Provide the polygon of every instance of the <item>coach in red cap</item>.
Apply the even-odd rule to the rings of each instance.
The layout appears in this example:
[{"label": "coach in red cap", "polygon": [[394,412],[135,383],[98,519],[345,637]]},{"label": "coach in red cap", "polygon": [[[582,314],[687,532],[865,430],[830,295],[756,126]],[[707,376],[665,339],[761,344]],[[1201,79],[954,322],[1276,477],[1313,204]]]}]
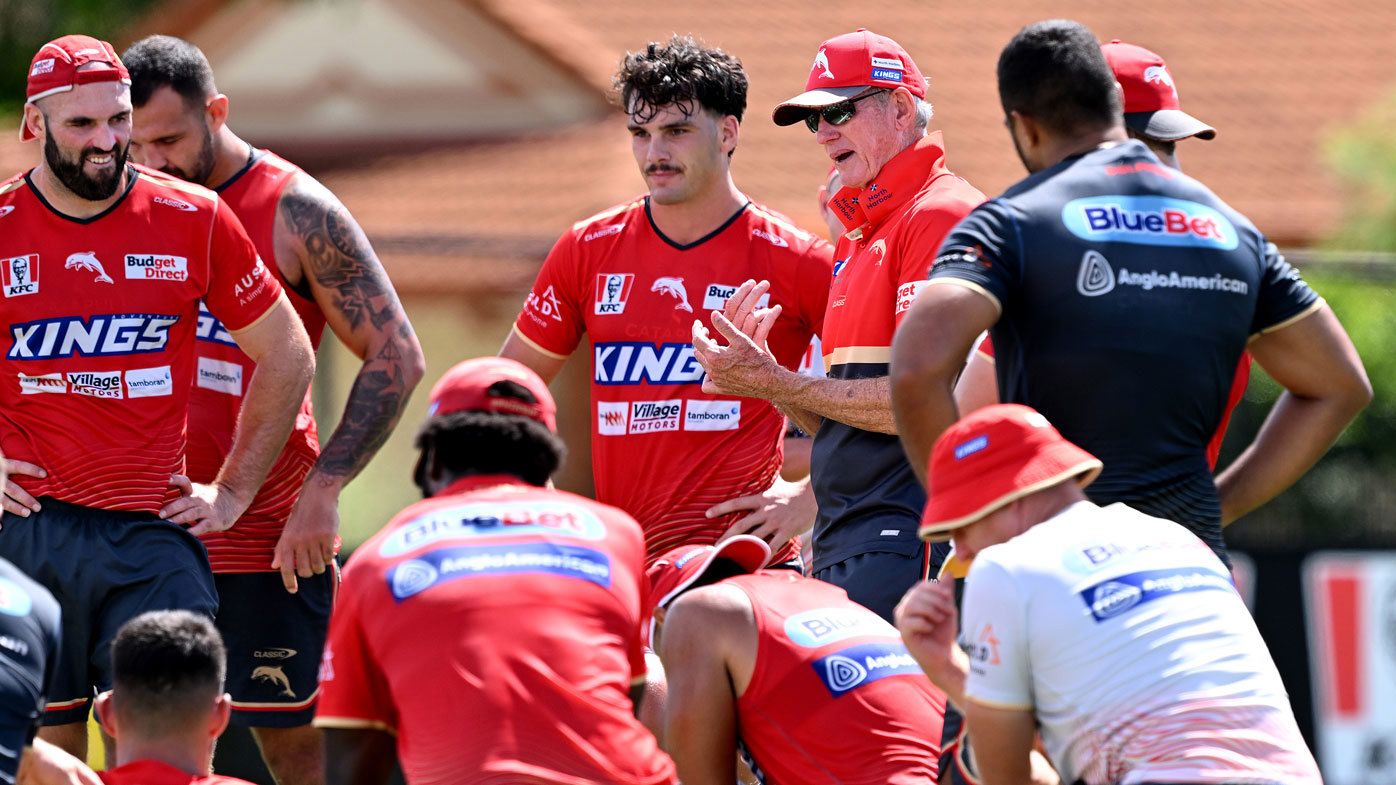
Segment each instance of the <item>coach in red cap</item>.
[{"label": "coach in red cap", "polygon": [[321,695],[314,724],[325,729],[327,783],[387,783],[395,747],[407,782],[419,785],[471,782],[673,784],[675,767],[633,713],[647,679],[640,626],[647,607],[643,535],[634,519],[615,508],[545,486],[564,455],[555,431],[555,404],[541,378],[517,361],[492,357],[463,361],[447,372],[431,391],[428,419],[419,433],[415,481],[428,498],[404,510],[359,549],[345,570],[321,669]]},{"label": "coach in red cap", "polygon": [[975,755],[957,759],[957,766],[975,765],[983,785],[1028,782],[1035,734],[1038,730],[1061,782],[1120,783],[1286,782],[1319,785],[1318,770],[1300,734],[1276,668],[1224,565],[1202,540],[1177,523],[1145,514],[1121,503],[1097,507],[1081,491],[1101,472],[1101,461],[1065,439],[1038,411],[1010,403],[982,408],[949,427],[934,444],[928,469],[930,496],[920,533],[930,539],[953,538],[957,555],[972,559],[960,620],[950,582],[923,583],[911,590],[896,611],[905,645],[929,675],[965,713]]},{"label": "coach in red cap", "polygon": [[663,738],[684,785],[731,785],[738,754],[760,782],[813,784],[854,783],[922,784],[935,782],[944,696],[925,679],[891,624],[850,600],[842,589],[783,568],[761,569],[771,553],[762,539],[739,534],[712,546],[687,546],[667,552],[647,570],[656,631],[654,638],[669,682]]},{"label": "coach in red cap", "polygon": [[906,589],[924,576],[932,561],[929,549],[915,537],[915,527],[925,496],[896,438],[887,376],[893,332],[924,283],[942,237],[985,197],[947,167],[941,132],[928,130],[933,111],[926,99],[926,80],[908,53],[894,40],[862,29],[826,40],[817,48],[803,91],[774,109],[773,120],[780,126],[804,123],[836,168],[844,185],[827,203],[845,229],[835,251],[834,277],[821,337],[828,378],[807,378],[785,371],[748,336],[759,335],[759,288],[744,288],[727,301],[724,317],[712,320],[729,345],[720,346],[701,329],[695,337],[696,355],[708,374],[705,390],[770,399],[815,438],[812,451],[812,482],[819,510],[814,527],[812,575],[845,588],[851,598],[890,620],[893,607]]}]

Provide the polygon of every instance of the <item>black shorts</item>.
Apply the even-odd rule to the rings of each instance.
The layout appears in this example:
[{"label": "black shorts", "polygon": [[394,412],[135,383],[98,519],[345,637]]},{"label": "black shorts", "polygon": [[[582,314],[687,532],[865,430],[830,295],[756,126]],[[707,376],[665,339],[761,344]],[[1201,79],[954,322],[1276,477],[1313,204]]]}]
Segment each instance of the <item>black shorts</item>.
[{"label": "black shorts", "polygon": [[948,547],[941,544],[930,547],[922,541],[915,552],[909,554],[887,551],[871,551],[859,554],[811,573],[811,577],[839,586],[846,591],[850,599],[873,611],[890,623],[894,623],[893,612],[904,595],[918,582],[935,573]]},{"label": "black shorts", "polygon": [[182,609],[213,617],[219,607],[206,551],[199,540],[180,527],[143,512],[113,511],[77,506],[46,497],[39,499],[42,509],[26,518],[6,513],[0,519],[0,554],[50,591],[62,608],[61,651],[48,693],[44,725],[59,725],[84,721],[95,693],[111,689],[110,645],[119,628],[128,620],[150,610]]},{"label": "black shorts", "polygon": [[233,701],[232,723],[252,727],[298,727],[312,722],[318,693],[318,672],[326,639],[330,614],[339,583],[338,565],[320,575],[298,579],[298,591],[294,595],[286,591],[280,572],[214,575],[221,607],[215,621],[227,649],[226,689]]}]

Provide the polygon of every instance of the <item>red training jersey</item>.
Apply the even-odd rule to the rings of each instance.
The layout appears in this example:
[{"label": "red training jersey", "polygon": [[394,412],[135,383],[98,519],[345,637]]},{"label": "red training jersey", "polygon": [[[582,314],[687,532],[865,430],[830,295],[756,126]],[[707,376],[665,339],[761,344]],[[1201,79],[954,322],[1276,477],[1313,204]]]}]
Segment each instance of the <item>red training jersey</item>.
[{"label": "red training jersey", "polygon": [[769,785],[857,784],[922,785],[936,782],[945,696],[932,685],[906,649],[897,630],[874,613],[848,599],[841,588],[785,570],[769,570],[722,581],[743,591],[751,602],[757,626],[758,649],[752,676],[737,704],[741,747],[756,775]]},{"label": "red training jersey", "polygon": [[[1232,414],[1243,398],[1249,382],[1252,359],[1248,351],[1243,351],[1237,366],[1221,421],[1206,446],[1208,465],[1215,470],[1226,431]],[[991,362],[996,362],[992,341],[986,333],[980,340],[975,351]]]},{"label": "red training jersey", "polygon": [[[751,202],[710,235],[687,245],[675,244],[654,226],[646,197],[579,222],[560,239],[546,259],[513,330],[536,350],[560,359],[572,354],[586,332],[592,337],[592,456],[597,500],[625,509],[644,526],[650,561],[680,544],[713,544],[742,514],[707,519],[705,510],[721,501],[766,491],[775,479],[782,462],[783,416],[769,401],[703,393],[703,370],[693,355],[692,324],[699,320],[724,344],[709,318],[746,279],[770,281],[769,304],[784,308],[769,337],[769,347],[780,364],[794,370],[810,341],[821,330],[830,279],[832,250],[827,243]],[[798,552],[797,541],[776,550],[775,561],[793,558]]]},{"label": "red training jersey", "polygon": [[232,331],[249,327],[267,313],[278,300],[282,287],[260,259],[237,217],[212,191],[133,165],[128,168],[126,190],[104,213],[78,220],[52,209],[25,173],[0,184],[0,310],[7,333],[4,359],[0,361],[0,447],[6,456],[44,467],[46,478],[11,477],[30,493],[94,508],[156,512],[173,493],[169,475],[184,471],[187,410],[196,370],[194,347],[200,300]]},{"label": "red training jersey", "polygon": [[253,785],[247,781],[241,779],[216,775],[205,776],[190,774],[160,761],[144,759],[96,773],[105,785]]},{"label": "red training jersey", "polygon": [[[214,573],[240,573],[270,571],[275,547],[307,474],[319,455],[318,434],[311,403],[311,394],[308,390],[290,437],[248,509],[230,530],[202,536]],[[190,401],[188,455],[188,475],[196,482],[207,483],[215,479],[230,450],[246,388],[256,364],[240,349],[220,321],[205,308],[200,311],[197,338],[197,375]],[[267,151],[256,151],[247,166],[217,190],[241,221],[262,259],[276,276],[301,319],[313,344],[317,349],[324,331],[325,317],[316,303],[287,284],[276,257],[273,235],[280,196],[301,169]]]},{"label": "red training jersey", "polygon": [[376,728],[395,733],[405,778],[414,785],[472,783],[673,784],[674,765],[634,716],[628,690],[646,678],[639,626],[647,585],[642,569],[644,546],[640,527],[623,512],[570,493],[524,485],[511,477],[483,476],[462,479],[437,496],[407,508],[355,553],[344,573],[341,593],[333,611],[323,665],[316,725],[331,728]]}]

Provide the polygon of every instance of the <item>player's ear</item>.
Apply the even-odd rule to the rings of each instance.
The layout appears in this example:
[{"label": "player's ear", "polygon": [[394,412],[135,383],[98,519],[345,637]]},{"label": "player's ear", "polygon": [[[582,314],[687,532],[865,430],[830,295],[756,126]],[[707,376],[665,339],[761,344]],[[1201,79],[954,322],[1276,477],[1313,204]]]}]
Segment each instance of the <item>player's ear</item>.
[{"label": "player's ear", "polygon": [[24,107],[23,121],[25,126],[32,135],[36,138],[41,139],[45,139],[45,125],[46,119],[38,106],[32,103],[26,103]]},{"label": "player's ear", "polygon": [[221,693],[215,698],[211,720],[210,731],[211,738],[216,738],[222,734],[229,724],[232,707],[231,696],[227,693]]},{"label": "player's ear", "polygon": [[734,115],[725,115],[720,118],[719,129],[719,138],[722,151],[730,155],[735,151],[740,133],[740,122]]},{"label": "player's ear", "polygon": [[229,106],[229,100],[226,95],[220,93],[209,100],[206,106],[206,121],[210,131],[216,132],[220,130],[227,121]]},{"label": "player's ear", "polygon": [[120,731],[112,699],[114,694],[110,691],[104,691],[97,696],[94,703],[94,711],[98,722],[105,733],[114,739],[119,738]]}]

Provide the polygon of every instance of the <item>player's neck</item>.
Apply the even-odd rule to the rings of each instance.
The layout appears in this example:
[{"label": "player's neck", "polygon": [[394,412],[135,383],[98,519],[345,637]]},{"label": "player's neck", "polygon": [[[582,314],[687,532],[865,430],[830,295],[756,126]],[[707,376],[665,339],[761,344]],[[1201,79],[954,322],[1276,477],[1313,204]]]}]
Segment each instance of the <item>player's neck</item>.
[{"label": "player's neck", "polygon": [[214,141],[215,151],[215,163],[208,180],[204,185],[212,189],[216,189],[224,185],[247,165],[253,149],[250,144],[241,139],[225,125],[220,130]]},{"label": "player's neck", "polygon": [[660,204],[651,199],[649,207],[651,218],[661,233],[671,241],[680,245],[687,245],[703,238],[715,231],[731,218],[749,200],[737,189],[729,174],[706,193],[681,203]]},{"label": "player's neck", "polygon": [[118,766],[145,760],[154,760],[174,767],[186,773],[197,776],[210,776],[212,767],[212,749],[206,738],[170,739],[134,739],[122,736],[116,745]]},{"label": "player's neck", "polygon": [[86,219],[97,215],[108,209],[126,193],[129,182],[130,171],[124,168],[118,185],[112,196],[104,200],[94,201],[83,198],[75,194],[54,176],[46,164],[41,164],[33,170],[31,179],[37,189],[51,207],[66,216],[79,219]]},{"label": "player's neck", "polygon": [[1050,168],[1071,157],[1085,154],[1102,147],[1112,146],[1128,141],[1128,137],[1122,126],[1113,126],[1108,128],[1070,136],[1051,139],[1046,142],[1043,152],[1044,168]]}]

